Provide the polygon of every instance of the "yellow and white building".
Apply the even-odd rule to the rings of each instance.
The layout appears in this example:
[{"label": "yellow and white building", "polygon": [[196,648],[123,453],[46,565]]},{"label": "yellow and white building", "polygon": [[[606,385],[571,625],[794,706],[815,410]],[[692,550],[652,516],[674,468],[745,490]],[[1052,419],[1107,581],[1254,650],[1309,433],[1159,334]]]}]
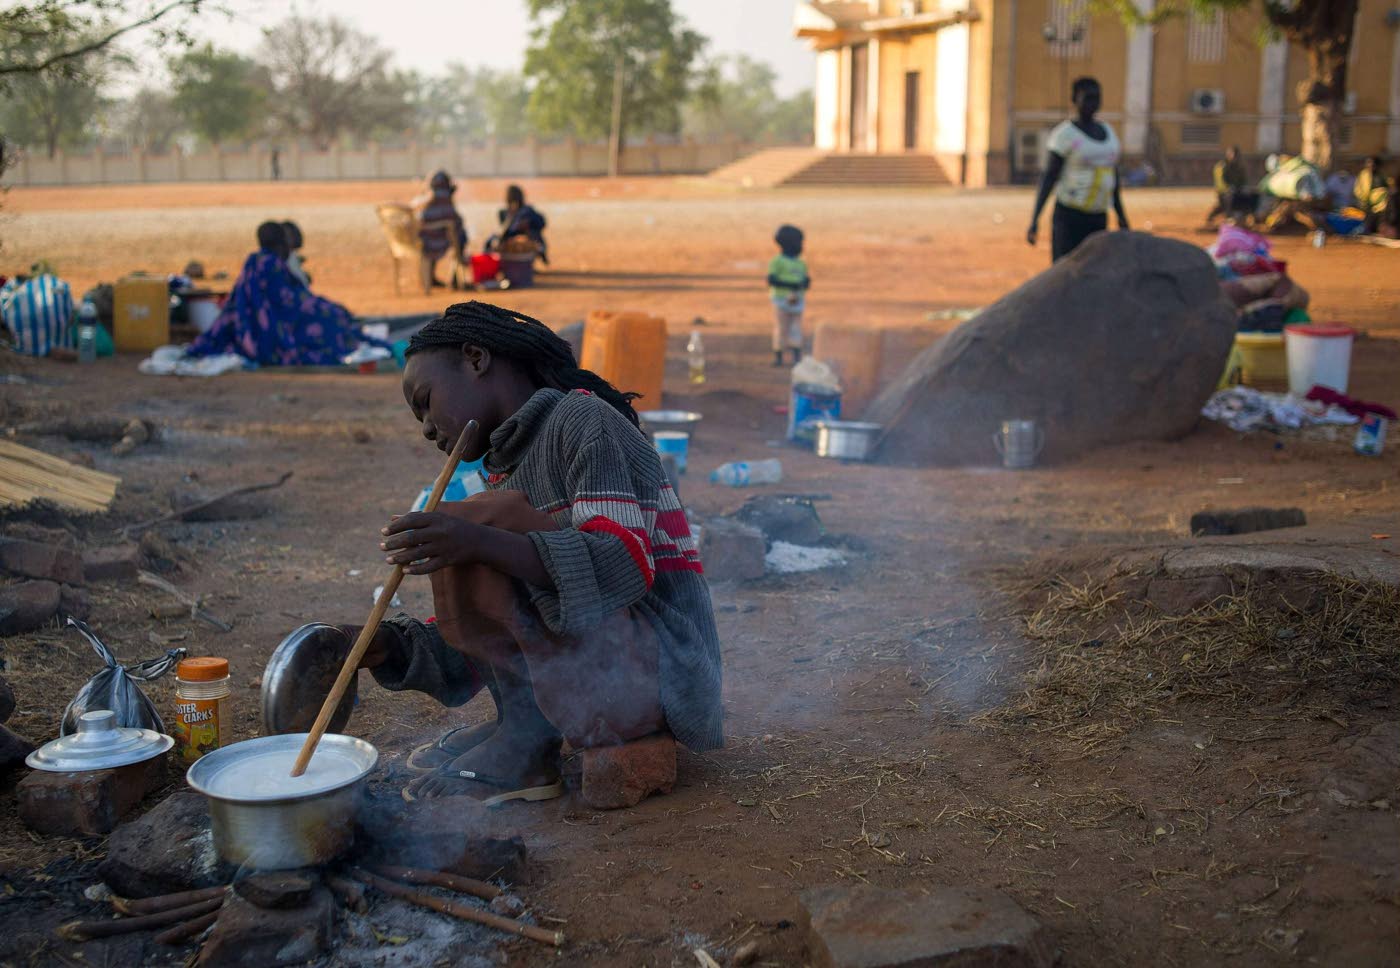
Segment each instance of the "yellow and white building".
[{"label": "yellow and white building", "polygon": [[[1047,131],[1069,114],[1069,87],[1075,76],[1092,75],[1103,84],[1103,117],[1118,130],[1129,164],[1146,159],[1165,182],[1202,182],[1226,146],[1238,145],[1247,157],[1301,150],[1297,86],[1308,75],[1305,52],[1284,42],[1259,44],[1261,19],[1255,11],[1174,17],[1155,27],[1127,27],[1115,14],[1098,11],[1086,0],[804,0],[796,5],[794,31],[816,49],[815,144],[827,152],[876,155],[920,154],[934,157],[952,183],[974,186],[1030,180],[1041,168]],[[1370,154],[1400,155],[1400,0],[1360,0],[1338,156],[1344,160]],[[1135,0],[1145,12],[1155,0]]]}]

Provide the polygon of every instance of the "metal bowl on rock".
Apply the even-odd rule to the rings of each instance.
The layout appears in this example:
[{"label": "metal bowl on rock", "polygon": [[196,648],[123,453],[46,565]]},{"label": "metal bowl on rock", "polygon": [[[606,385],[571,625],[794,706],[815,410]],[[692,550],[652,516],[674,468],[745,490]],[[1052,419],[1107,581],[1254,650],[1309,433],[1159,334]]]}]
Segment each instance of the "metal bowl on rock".
[{"label": "metal bowl on rock", "polygon": [[[324,864],[342,855],[353,843],[356,817],[364,795],[368,775],[377,764],[378,752],[371,744],[351,736],[328,734],[321,738],[305,778],[291,779],[290,769],[307,736],[303,733],[261,737],[238,743],[208,753],[192,765],[185,776],[189,785],[208,799],[215,851],[223,861],[260,870],[282,870]],[[323,782],[315,778],[317,764],[335,763],[337,773]]]},{"label": "metal bowl on rock", "polygon": [[[273,653],[264,671],[261,688],[263,732],[266,736],[309,731],[352,646],[349,637],[337,627],[321,623],[312,623],[299,628],[288,635]],[[328,733],[341,733],[349,721],[357,693],[357,679],[353,679],[329,723]]]}]

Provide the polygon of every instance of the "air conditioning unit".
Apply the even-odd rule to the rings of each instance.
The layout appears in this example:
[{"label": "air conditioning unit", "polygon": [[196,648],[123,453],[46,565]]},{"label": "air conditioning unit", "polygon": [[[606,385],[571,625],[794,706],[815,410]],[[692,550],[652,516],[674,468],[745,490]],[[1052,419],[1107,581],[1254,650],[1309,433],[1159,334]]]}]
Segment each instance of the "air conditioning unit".
[{"label": "air conditioning unit", "polygon": [[1197,89],[1192,92],[1190,100],[1190,109],[1192,113],[1201,114],[1222,114],[1226,106],[1223,89]]},{"label": "air conditioning unit", "polygon": [[1343,113],[1347,115],[1353,115],[1357,112],[1357,91],[1347,91],[1344,96],[1343,103]]},{"label": "air conditioning unit", "polygon": [[1042,171],[1046,164],[1048,152],[1047,144],[1049,131],[1045,129],[1026,128],[1018,130],[1015,138],[1013,164],[1017,173],[1032,173]]}]

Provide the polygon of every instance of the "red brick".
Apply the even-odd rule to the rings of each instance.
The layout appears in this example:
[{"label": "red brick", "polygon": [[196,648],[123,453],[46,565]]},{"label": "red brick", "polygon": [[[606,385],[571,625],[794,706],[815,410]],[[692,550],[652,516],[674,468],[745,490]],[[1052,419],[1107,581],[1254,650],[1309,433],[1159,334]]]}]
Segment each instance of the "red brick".
[{"label": "red brick", "polygon": [[89,616],[91,605],[91,598],[86,590],[70,585],[62,585],[60,591],[60,606],[59,610],[62,616],[69,616],[84,622]]},{"label": "red brick", "polygon": [[69,584],[81,584],[84,580],[83,564],[81,558],[73,551],[56,545],[19,539],[0,539],[0,569],[21,576]]},{"label": "red brick", "polygon": [[670,736],[657,735],[617,746],[595,748],[582,752],[582,799],[594,809],[616,809],[634,806],[652,793],[670,793],[676,781],[676,743]]},{"label": "red brick", "polygon": [[164,779],[165,757],[161,756],[144,762],[116,769],[67,773],[33,771],[17,785],[20,819],[37,833],[65,836],[96,836],[110,833],[125,814],[138,805],[148,792]]},{"label": "red brick", "polygon": [[281,910],[259,908],[234,892],[229,893],[211,933],[201,949],[196,964],[201,968],[266,968],[317,962],[329,948],[335,927],[336,909],[333,897],[325,887],[317,886],[304,907]]},{"label": "red brick", "polygon": [[85,552],[82,559],[85,578],[88,582],[136,580],[142,561],[140,548],[136,544],[128,543],[120,545],[94,549]]},{"label": "red brick", "polygon": [[0,775],[23,765],[25,757],[34,750],[34,745],[3,726],[0,726]]},{"label": "red brick", "polygon": [[867,885],[834,885],[806,890],[800,896],[811,964],[819,968],[939,968],[1049,968],[1056,960],[1042,925],[1005,895],[993,890],[941,887],[928,892],[890,890]]},{"label": "red brick", "polygon": [[59,584],[49,581],[29,581],[0,588],[0,636],[16,635],[43,627],[54,615],[60,606],[61,592]]},{"label": "red brick", "polygon": [[700,556],[708,579],[713,582],[754,580],[763,577],[765,569],[766,542],[763,533],[756,528],[733,519],[718,517],[706,520],[701,530],[699,541]]}]

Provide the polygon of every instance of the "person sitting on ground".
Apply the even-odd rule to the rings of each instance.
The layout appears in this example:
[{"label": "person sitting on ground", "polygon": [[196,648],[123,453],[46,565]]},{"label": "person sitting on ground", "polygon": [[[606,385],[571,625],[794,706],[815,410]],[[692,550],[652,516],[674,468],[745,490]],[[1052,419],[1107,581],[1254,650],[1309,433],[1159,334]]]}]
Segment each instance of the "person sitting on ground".
[{"label": "person sitting on ground", "polygon": [[1363,231],[1367,234],[1374,234],[1382,223],[1388,210],[1393,203],[1394,183],[1385,173],[1383,159],[1378,156],[1371,156],[1366,159],[1353,187],[1354,204],[1364,215],[1365,220]]},{"label": "person sitting on ground", "polygon": [[495,721],[453,731],[412,753],[405,765],[421,775],[404,790],[405,799],[455,796],[485,807],[510,800],[542,800],[560,796],[560,744],[582,749],[617,745],[664,732],[697,752],[721,746],[720,651],[709,592],[687,518],[631,405],[632,397],[577,364],[569,344],[535,319],[493,305],[471,302],[452,306],[411,338],[403,378],[403,394],[428,441],[449,452],[464,432],[469,435],[463,460],[483,459],[487,491],[437,509],[393,518],[383,532],[386,561],[431,578],[436,619],[431,625],[400,614],[380,623],[362,665],[388,690],[419,690],[450,706],[460,706],[485,687],[496,704]]},{"label": "person sitting on ground", "polygon": [[304,268],[304,260],[300,251],[304,244],[304,239],[298,225],[291,221],[284,221],[282,224],[287,240],[288,255],[286,261],[288,270],[301,281],[303,285],[309,288],[311,284],[311,278]]},{"label": "person sitting on ground", "polygon": [[1217,200],[1206,219],[1206,225],[1211,226],[1218,215],[1228,218],[1245,218],[1253,214],[1258,202],[1258,193],[1249,189],[1247,172],[1238,147],[1232,145],[1226,152],[1224,158],[1216,163],[1213,169],[1213,182]]},{"label": "person sitting on ground", "polygon": [[1070,253],[1091,234],[1107,229],[1110,203],[1116,214],[1119,230],[1127,230],[1129,226],[1122,204],[1118,166],[1121,156],[1121,146],[1117,135],[1108,124],[1097,119],[1102,100],[1101,86],[1095,77],[1080,77],[1072,83],[1072,96],[1077,116],[1060,123],[1050,134],[1048,163],[1039,188],[1027,237],[1028,243],[1034,247],[1038,238],[1040,214],[1052,191],[1057,195],[1052,224],[1052,261],[1057,261]]},{"label": "person sitting on ground", "polygon": [[1278,155],[1272,156],[1266,161],[1267,174],[1258,186],[1262,197],[1272,206],[1264,220],[1263,232],[1275,232],[1295,222],[1308,230],[1321,230],[1320,214],[1330,207],[1324,178],[1320,170],[1300,156]]},{"label": "person sitting on ground", "polygon": [[[466,263],[467,232],[463,219],[456,207],[453,198],[457,187],[445,170],[438,170],[429,181],[429,193],[419,212],[420,232],[423,254],[432,264],[431,286],[443,287],[447,284],[438,278],[436,270],[437,263],[450,252],[454,252],[458,267]],[[455,276],[452,281],[455,289]]]},{"label": "person sitting on ground", "polygon": [[509,185],[506,191],[506,207],[498,211],[499,230],[487,240],[484,251],[488,253],[511,251],[511,244],[524,247],[532,244],[542,263],[549,265],[547,246],[542,233],[547,224],[544,216],[526,202],[523,190],[519,185]]},{"label": "person sitting on ground", "polygon": [[257,228],[258,251],[249,255],[218,318],[186,349],[189,356],[207,356],[233,352],[261,365],[337,365],[365,339],[345,307],[313,294],[289,269],[286,260],[289,253],[287,234],[281,222],[264,222]]},{"label": "person sitting on ground", "polygon": [[774,240],[781,250],[769,263],[767,280],[776,315],[773,334],[774,368],[784,365],[784,350],[790,350],[793,364],[801,360],[803,344],[802,324],[806,293],[812,283],[805,262],[801,257],[805,237],[800,229],[791,225],[783,225],[778,229]]}]

